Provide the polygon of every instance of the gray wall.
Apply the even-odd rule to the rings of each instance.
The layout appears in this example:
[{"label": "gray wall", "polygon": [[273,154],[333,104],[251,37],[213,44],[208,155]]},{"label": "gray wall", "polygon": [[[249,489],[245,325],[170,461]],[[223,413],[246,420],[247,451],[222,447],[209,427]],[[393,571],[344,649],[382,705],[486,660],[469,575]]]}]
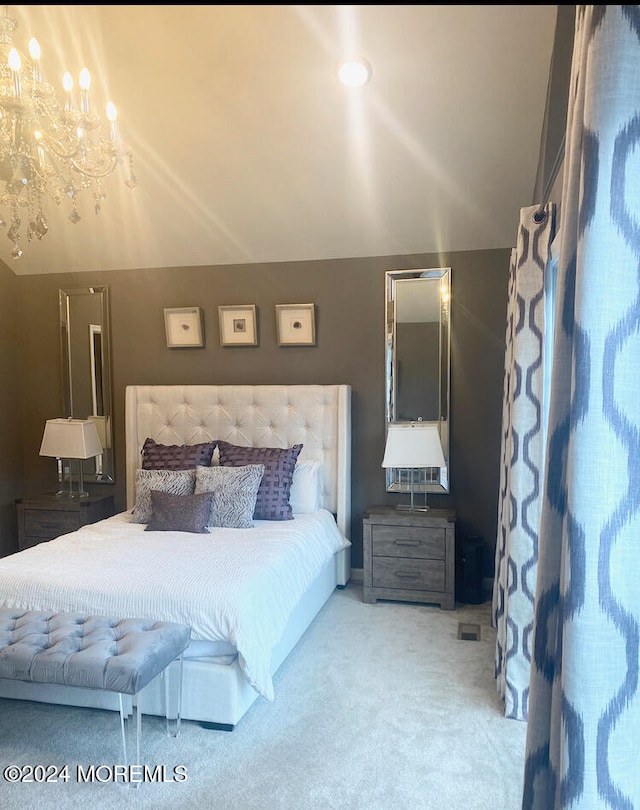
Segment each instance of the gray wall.
[{"label": "gray wall", "polygon": [[0,557],[16,549],[16,540],[17,524],[14,500],[22,494],[22,481],[21,410],[19,397],[21,370],[20,353],[23,342],[19,336],[17,307],[19,299],[18,280],[12,271],[0,261]]},{"label": "gray wall", "polygon": [[[110,288],[116,477],[115,492],[118,507],[125,507],[123,406],[126,384],[272,384],[349,383],[353,390],[353,424],[352,531],[354,568],[362,565],[361,513],[371,504],[396,503],[399,496],[386,494],[381,463],[384,445],[384,276],[385,270],[452,266],[452,296],[451,495],[430,497],[433,505],[455,505],[461,532],[481,535],[491,547],[496,532],[504,340],[509,249],[463,253],[226,267],[181,268],[19,277],[17,284],[20,291],[19,320],[24,336],[22,377],[23,469],[20,496],[50,490],[56,486],[54,461],[38,456],[44,420],[62,414],[58,326],[58,289],[104,284]],[[316,306],[317,346],[313,347],[277,347],[274,304],[315,302]],[[258,310],[259,347],[221,347],[218,340],[217,305],[255,303]],[[196,349],[166,349],[163,308],[199,305],[204,311],[205,347]],[[493,566],[492,554],[487,554],[487,567]]]}]

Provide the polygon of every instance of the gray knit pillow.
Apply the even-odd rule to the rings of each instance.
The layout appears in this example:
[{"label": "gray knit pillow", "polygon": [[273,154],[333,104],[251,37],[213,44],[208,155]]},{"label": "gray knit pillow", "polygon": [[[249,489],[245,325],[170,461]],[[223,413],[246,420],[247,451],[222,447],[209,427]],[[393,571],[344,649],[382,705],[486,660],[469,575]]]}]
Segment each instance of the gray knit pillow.
[{"label": "gray knit pillow", "polygon": [[207,525],[211,527],[240,528],[253,528],[253,518],[258,490],[264,473],[264,465],[248,465],[240,467],[208,467],[198,466],[196,470],[195,493],[212,493],[212,499],[210,515]]},{"label": "gray knit pillow", "polygon": [[155,490],[169,492],[178,495],[189,495],[194,493],[195,479],[195,469],[185,470],[149,470],[137,469],[135,485],[136,493],[136,502],[132,514],[132,521],[138,523],[149,523],[152,516],[151,491]]},{"label": "gray knit pillow", "polygon": [[206,493],[190,495],[177,495],[167,492],[151,490],[152,516],[144,531],[178,531],[194,533],[208,533],[207,523],[210,514],[212,497],[211,493]]}]

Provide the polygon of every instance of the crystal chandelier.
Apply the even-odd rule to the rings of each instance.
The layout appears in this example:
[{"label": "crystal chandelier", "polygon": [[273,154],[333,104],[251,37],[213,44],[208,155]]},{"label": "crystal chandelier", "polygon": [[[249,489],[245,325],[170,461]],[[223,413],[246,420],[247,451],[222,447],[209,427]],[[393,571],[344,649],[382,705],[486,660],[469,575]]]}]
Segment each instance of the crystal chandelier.
[{"label": "crystal chandelier", "polygon": [[112,174],[119,165],[126,164],[129,174],[124,184],[133,189],[139,182],[132,171],[132,153],[122,143],[118,134],[116,109],[112,102],[107,103],[106,113],[109,123],[106,132],[98,115],[90,108],[89,93],[91,78],[88,69],[83,69],[79,77],[79,104],[75,106],[73,96],[73,78],[66,72],[62,81],[66,99],[62,107],[57,101],[54,88],[43,80],[40,69],[40,45],[34,37],[29,44],[29,58],[22,54],[13,44],[13,34],[18,22],[9,16],[4,5],[0,19],[0,226],[14,245],[10,255],[17,260],[24,254],[21,245],[23,221],[26,220],[26,238],[28,242],[47,235],[48,225],[44,210],[47,198],[58,204],[67,199],[70,206],[69,220],[74,224],[81,220],[77,205],[78,192],[85,190],[92,192],[95,212],[99,214],[106,195],[102,187],[102,180]]}]

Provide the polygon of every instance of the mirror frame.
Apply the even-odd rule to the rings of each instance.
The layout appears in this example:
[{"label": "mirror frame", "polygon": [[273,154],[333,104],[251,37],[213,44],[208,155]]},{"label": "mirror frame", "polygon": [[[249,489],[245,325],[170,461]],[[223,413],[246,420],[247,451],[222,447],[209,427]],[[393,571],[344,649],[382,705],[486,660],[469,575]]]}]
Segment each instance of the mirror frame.
[{"label": "mirror frame", "polygon": [[[426,469],[421,481],[413,484],[415,492],[449,493],[450,451],[451,325],[451,267],[442,268],[407,270],[393,270],[385,272],[385,427],[391,423],[402,423],[410,420],[397,419],[397,395],[398,373],[396,308],[399,281],[423,279],[437,286],[439,293],[439,340],[438,355],[439,377],[438,381],[439,391],[438,395],[439,411],[437,420],[428,421],[438,427],[446,466],[442,468]],[[409,471],[397,468],[387,468],[386,473],[386,491],[391,492],[409,492],[411,488],[409,481]]]},{"label": "mirror frame", "polygon": [[[81,385],[87,385],[87,380],[78,380],[74,372],[74,360],[78,351],[78,340],[87,340],[87,353],[90,376],[88,384],[91,388],[91,396],[95,414],[104,417],[98,428],[104,447],[103,455],[83,461],[83,475],[85,482],[114,484],[113,438],[112,431],[112,408],[109,287],[103,285],[91,287],[59,290],[60,338],[64,416],[86,419],[90,414],[76,412],[76,392]],[[73,327],[72,302],[82,296],[96,296],[99,304],[100,324],[89,324],[85,338],[76,334],[78,327]],[[101,392],[102,408],[97,406],[98,391]],[[80,328],[84,330],[85,323]]]}]

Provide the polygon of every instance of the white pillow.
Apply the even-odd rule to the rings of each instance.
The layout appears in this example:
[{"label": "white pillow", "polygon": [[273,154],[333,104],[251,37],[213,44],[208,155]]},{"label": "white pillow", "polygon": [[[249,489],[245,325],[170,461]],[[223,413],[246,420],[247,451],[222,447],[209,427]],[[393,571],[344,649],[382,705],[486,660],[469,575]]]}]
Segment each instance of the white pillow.
[{"label": "white pillow", "polygon": [[301,514],[319,511],[323,505],[323,493],[322,464],[317,461],[297,462],[294,470],[289,499],[293,514]]}]

